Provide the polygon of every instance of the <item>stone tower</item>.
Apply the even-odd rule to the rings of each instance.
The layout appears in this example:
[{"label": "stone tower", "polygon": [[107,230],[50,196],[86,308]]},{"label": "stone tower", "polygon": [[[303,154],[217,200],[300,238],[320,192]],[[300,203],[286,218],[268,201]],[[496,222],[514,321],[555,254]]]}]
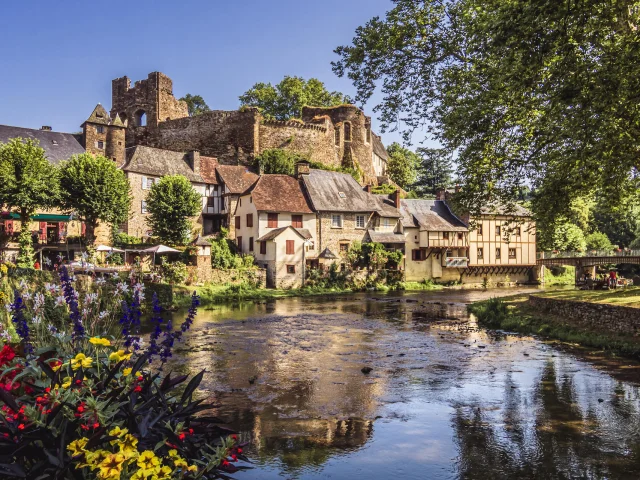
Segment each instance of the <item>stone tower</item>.
[{"label": "stone tower", "polygon": [[173,83],[169,77],[160,72],[151,72],[147,79],[138,81],[131,88],[131,80],[126,76],[112,80],[112,107],[110,115],[114,120],[118,115],[127,127],[127,145],[134,145],[136,137],[145,136],[146,130],[155,130],[163,121],[188,117],[188,108],[186,103],[176,99],[173,95]]},{"label": "stone tower", "polygon": [[111,119],[105,108],[99,103],[94,109],[91,115],[82,125],[84,146],[86,151],[95,155],[101,155],[113,160],[119,166],[123,165],[125,160],[125,126],[118,116],[113,119]]}]

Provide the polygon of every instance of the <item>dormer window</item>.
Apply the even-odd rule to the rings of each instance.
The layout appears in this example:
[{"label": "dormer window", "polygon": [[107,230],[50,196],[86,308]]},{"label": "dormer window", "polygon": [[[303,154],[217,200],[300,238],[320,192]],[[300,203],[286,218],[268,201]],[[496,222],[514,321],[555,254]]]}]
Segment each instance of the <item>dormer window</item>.
[{"label": "dormer window", "polygon": [[56,140],[52,140],[52,145],[58,145],[58,142]]}]

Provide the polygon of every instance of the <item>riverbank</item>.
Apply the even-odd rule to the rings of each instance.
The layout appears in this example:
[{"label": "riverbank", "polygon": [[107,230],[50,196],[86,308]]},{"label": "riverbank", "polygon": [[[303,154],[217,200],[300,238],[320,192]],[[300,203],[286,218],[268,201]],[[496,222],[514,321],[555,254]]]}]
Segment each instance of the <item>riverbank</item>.
[{"label": "riverbank", "polygon": [[[486,328],[517,332],[525,334],[530,334],[597,349],[616,355],[640,359],[640,338],[633,335],[617,333],[612,329],[607,329],[603,322],[601,328],[594,326],[579,326],[559,309],[555,314],[550,311],[542,311],[539,305],[532,305],[529,301],[529,295],[517,295],[517,296],[488,300],[474,303],[468,306],[469,312],[476,316],[479,324]],[[600,292],[566,291],[555,291],[536,294],[539,298],[569,297],[582,298],[603,299],[603,297],[587,295]],[[627,293],[627,298],[613,290],[610,294],[610,299],[633,298],[631,291],[620,293]],[[575,301],[577,308],[582,303],[590,303],[587,301]],[[635,289],[636,294],[640,294],[640,289]],[[640,318],[640,308],[637,316]]]}]

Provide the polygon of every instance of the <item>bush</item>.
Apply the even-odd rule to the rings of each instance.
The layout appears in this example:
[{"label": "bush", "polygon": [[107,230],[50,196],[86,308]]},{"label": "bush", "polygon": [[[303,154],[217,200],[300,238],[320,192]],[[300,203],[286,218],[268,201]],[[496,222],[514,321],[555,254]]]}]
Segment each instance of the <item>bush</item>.
[{"label": "bush", "polygon": [[601,232],[593,232],[585,237],[586,245],[587,250],[604,250],[611,251],[614,247],[607,235]]},{"label": "bush", "polygon": [[164,256],[161,261],[161,273],[165,281],[172,285],[179,284],[184,284],[188,276],[187,266],[183,263],[179,261],[173,262],[167,262]]},{"label": "bush", "polygon": [[255,159],[256,168],[260,171],[266,174],[276,174],[295,175],[295,164],[303,160],[308,161],[307,157],[291,151],[277,148],[275,149],[267,149]]},{"label": "bush", "polygon": [[[142,351],[139,333],[144,287],[134,275],[129,284],[118,280],[94,281],[91,291],[77,291],[78,282],[62,267],[57,284],[45,284],[44,290],[22,281],[11,303],[11,319],[21,340],[20,353],[6,344],[0,350],[0,473],[3,478],[19,478],[136,479],[225,478],[222,472],[233,473],[239,469],[230,462],[245,458],[232,433],[218,425],[219,421],[208,413],[214,406],[193,398],[205,372],[192,377],[161,375],[161,367],[172,354],[173,345],[188,331],[196,315],[199,299],[194,294],[186,321],[176,331],[169,320],[165,323],[157,297],[153,299],[152,331],[148,347]],[[45,305],[50,301],[59,315],[52,316]]]}]

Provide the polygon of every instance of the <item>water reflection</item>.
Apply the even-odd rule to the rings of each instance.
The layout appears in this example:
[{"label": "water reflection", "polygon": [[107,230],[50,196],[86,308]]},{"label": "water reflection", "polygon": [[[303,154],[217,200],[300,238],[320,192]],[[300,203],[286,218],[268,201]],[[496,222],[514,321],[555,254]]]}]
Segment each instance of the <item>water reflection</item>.
[{"label": "water reflection", "polygon": [[194,326],[195,331],[172,364],[173,369],[195,372],[205,367],[209,372],[203,385],[220,405],[218,414],[253,443],[249,453],[257,462],[255,470],[235,475],[239,479],[306,478],[558,478],[637,478],[640,473],[640,436],[638,388],[632,381],[617,379],[615,372],[596,364],[531,338],[487,333],[466,316],[464,302],[488,294],[476,292],[314,299],[292,299],[234,308],[226,307],[200,313]]}]

